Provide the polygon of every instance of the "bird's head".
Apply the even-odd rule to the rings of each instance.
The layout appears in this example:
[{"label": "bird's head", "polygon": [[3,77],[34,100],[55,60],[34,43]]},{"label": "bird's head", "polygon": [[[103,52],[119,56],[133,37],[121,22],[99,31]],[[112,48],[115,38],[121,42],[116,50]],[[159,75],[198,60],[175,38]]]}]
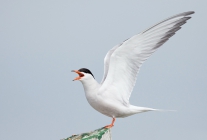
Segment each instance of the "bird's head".
[{"label": "bird's head", "polygon": [[79,76],[74,79],[73,81],[78,80],[82,81],[85,80],[93,78],[95,79],[93,75],[89,69],[85,68],[82,68],[78,70],[72,70],[72,72],[74,72],[78,74]]}]

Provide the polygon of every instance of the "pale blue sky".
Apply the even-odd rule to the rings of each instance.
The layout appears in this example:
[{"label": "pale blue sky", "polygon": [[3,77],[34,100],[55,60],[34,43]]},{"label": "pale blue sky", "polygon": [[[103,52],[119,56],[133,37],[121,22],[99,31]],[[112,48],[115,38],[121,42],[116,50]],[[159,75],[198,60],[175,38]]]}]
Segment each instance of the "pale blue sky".
[{"label": "pale blue sky", "polygon": [[138,33],[160,21],[173,15],[187,11],[196,11],[188,23],[184,25],[182,29],[166,43],[144,63],[138,76],[137,82],[129,102],[135,105],[164,109],[174,109],[178,112],[150,112],[136,115],[122,119],[117,119],[115,125],[112,129],[112,135],[114,140],[129,139],[152,140],[203,140],[207,139],[207,48],[207,15],[207,1],[203,0],[141,0],[134,0],[126,1],[122,0],[104,1],[101,2],[93,0],[81,1],[63,0],[59,1],[49,0],[38,0],[34,1],[22,0],[0,0],[0,114],[0,140],[9,140],[13,139],[20,140],[41,140],[45,139],[56,140],[75,134],[83,132],[87,132],[105,126],[111,122],[111,118],[105,116],[96,111],[87,103],[81,83],[71,81],[77,76],[69,71],[85,67],[90,69],[98,81],[101,81],[103,73],[103,60],[108,50],[133,35]]}]

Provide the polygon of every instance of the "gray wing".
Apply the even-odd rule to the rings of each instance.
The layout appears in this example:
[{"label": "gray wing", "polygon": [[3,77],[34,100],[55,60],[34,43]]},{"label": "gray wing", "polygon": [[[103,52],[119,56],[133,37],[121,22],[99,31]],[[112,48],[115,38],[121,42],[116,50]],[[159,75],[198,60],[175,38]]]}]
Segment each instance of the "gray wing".
[{"label": "gray wing", "polygon": [[104,61],[105,67],[104,76],[102,81],[102,85],[100,89],[100,93],[123,102],[124,104],[128,104],[131,93],[135,84],[138,72],[143,62],[149,58],[153,52],[154,52],[171,37],[175,34],[175,32],[179,30],[183,24],[185,24],[187,20],[192,17],[187,17],[195,12],[190,11],[176,15],[167,19],[136,35],[125,41],[121,44],[111,49],[107,54]]}]

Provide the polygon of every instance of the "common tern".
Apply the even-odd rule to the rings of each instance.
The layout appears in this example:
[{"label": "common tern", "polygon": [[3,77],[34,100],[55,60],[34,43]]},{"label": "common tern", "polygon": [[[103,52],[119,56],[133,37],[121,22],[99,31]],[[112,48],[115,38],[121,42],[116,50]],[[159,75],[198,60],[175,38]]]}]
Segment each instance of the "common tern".
[{"label": "common tern", "polygon": [[103,78],[100,84],[96,81],[91,71],[86,68],[82,68],[78,70],[71,70],[79,75],[74,80],[80,80],[84,88],[86,98],[89,103],[94,109],[103,114],[107,116],[112,118],[112,124],[105,126],[105,128],[110,128],[114,126],[115,118],[122,118],[139,113],[150,111],[159,111],[159,109],[155,109],[151,108],[134,106],[129,103],[129,99],[134,86],[136,81],[138,72],[143,62],[149,58],[153,52],[154,52],[162,45],[180,29],[182,25],[186,23],[186,21],[190,19],[190,15],[194,13],[193,11],[189,11],[171,17],[158,23],[144,31],[136,35],[135,35],[109,50],[105,57],[104,62],[104,73]]}]

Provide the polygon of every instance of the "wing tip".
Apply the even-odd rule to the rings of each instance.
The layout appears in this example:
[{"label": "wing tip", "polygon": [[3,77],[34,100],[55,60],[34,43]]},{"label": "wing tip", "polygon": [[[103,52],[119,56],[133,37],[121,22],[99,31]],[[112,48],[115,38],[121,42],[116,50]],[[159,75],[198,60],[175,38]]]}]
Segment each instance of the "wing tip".
[{"label": "wing tip", "polygon": [[189,12],[185,12],[182,14],[189,15],[196,13],[194,12],[196,11],[187,11]]},{"label": "wing tip", "polygon": [[189,12],[184,12],[174,16],[172,17],[185,16],[185,17],[191,15],[195,13],[195,11],[187,11]]},{"label": "wing tip", "polygon": [[147,29],[140,33],[142,34],[146,32],[152,28],[164,22],[173,18],[184,16],[182,17],[187,19],[185,20],[188,20],[192,17],[187,16],[193,14],[196,12],[192,11],[187,11],[189,12],[184,12],[173,16],[162,21]]}]

